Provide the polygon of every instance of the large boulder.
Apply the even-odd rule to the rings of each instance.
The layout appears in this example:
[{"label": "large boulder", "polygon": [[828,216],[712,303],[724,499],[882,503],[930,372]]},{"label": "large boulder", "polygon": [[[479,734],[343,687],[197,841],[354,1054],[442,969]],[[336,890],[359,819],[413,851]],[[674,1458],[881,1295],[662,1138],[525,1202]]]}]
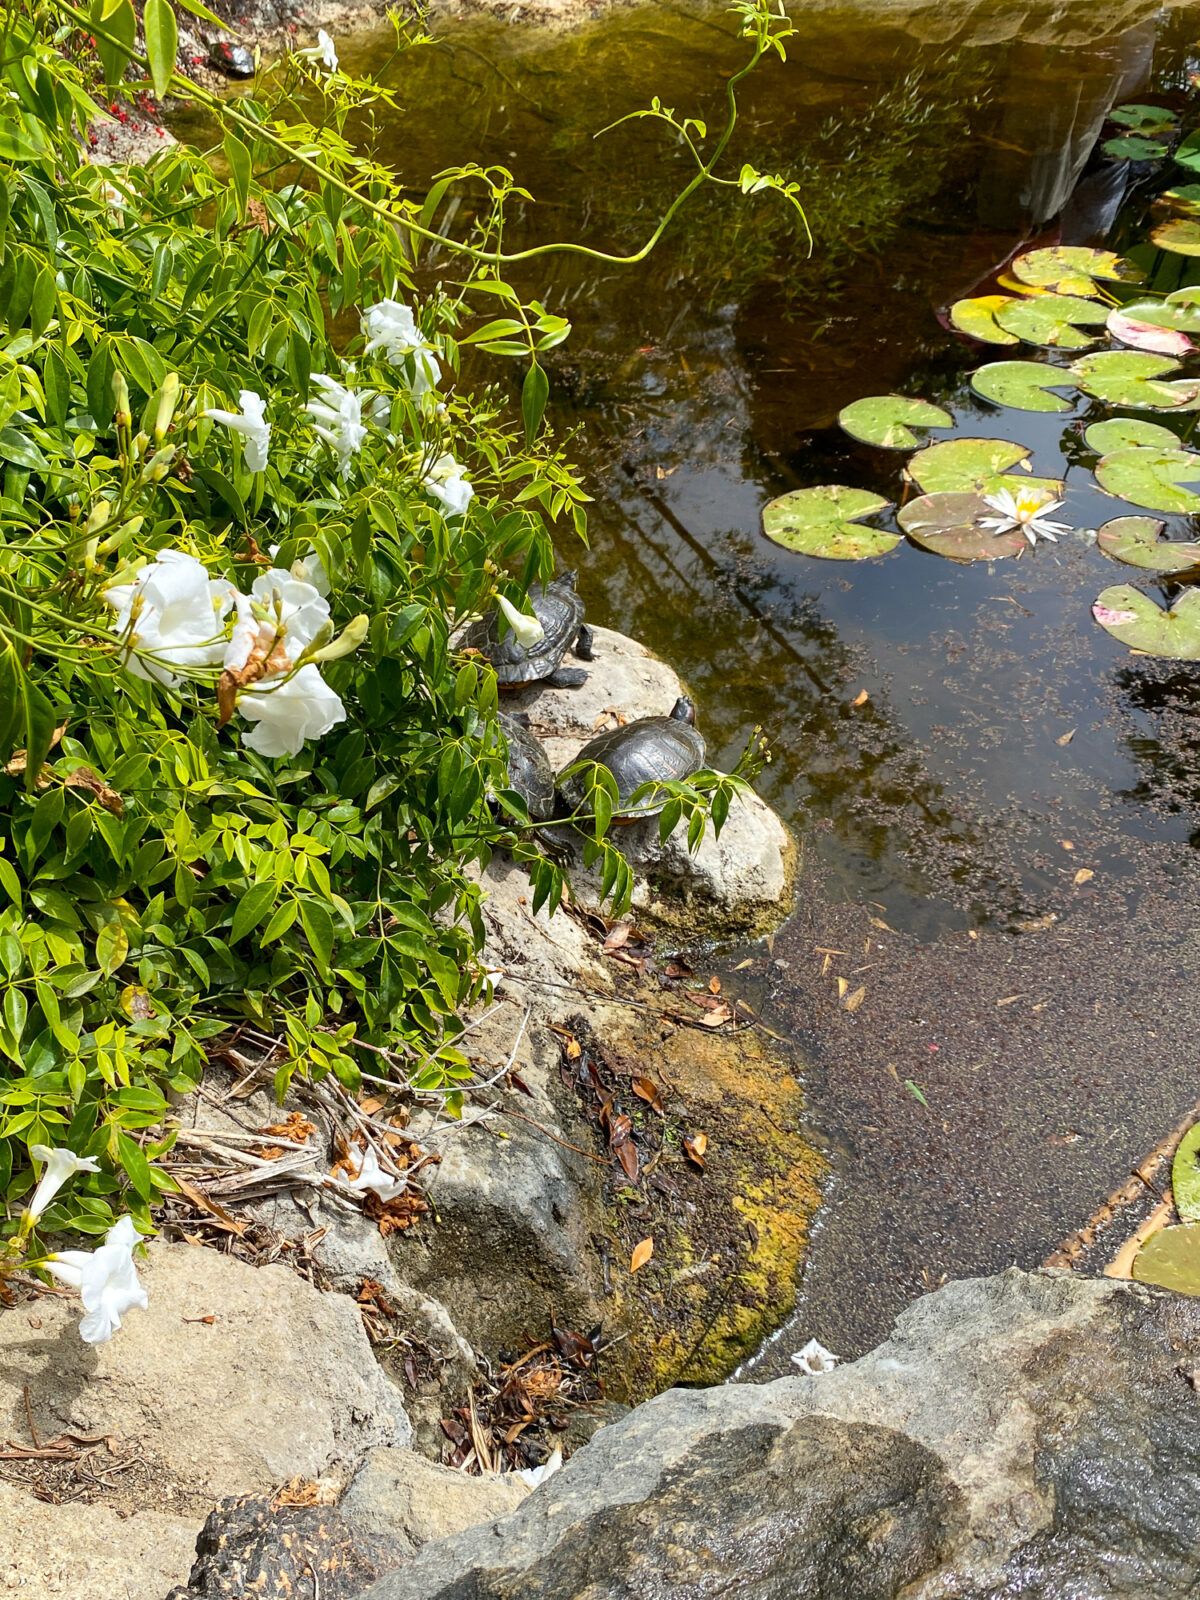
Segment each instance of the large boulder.
[{"label": "large boulder", "polygon": [[1012,1271],[999,1277],[952,1284],[906,1311],[890,1341],[862,1360],[821,1376],[664,1394],[601,1433],[511,1517],[434,1545],[368,1591],[368,1600],[696,1600],[716,1593],[754,1600],[1003,1600],[1013,1597],[1174,1600],[1200,1585],[1200,1401],[1186,1375],[1200,1352],[1200,1303],[1114,1283]]}]

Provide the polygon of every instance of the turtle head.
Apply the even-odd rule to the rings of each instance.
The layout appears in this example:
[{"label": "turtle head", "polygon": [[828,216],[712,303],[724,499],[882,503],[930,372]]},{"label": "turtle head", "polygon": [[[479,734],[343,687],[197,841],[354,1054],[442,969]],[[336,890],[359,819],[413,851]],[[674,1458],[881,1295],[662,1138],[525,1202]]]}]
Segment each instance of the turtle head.
[{"label": "turtle head", "polygon": [[576,569],[566,569],[557,575],[552,581],[552,587],[572,591],[576,591],[578,575]]},{"label": "turtle head", "polygon": [[677,699],[670,713],[671,719],[681,721],[691,725],[695,725],[696,717],[696,711],[695,704],[689,696],[684,695]]}]

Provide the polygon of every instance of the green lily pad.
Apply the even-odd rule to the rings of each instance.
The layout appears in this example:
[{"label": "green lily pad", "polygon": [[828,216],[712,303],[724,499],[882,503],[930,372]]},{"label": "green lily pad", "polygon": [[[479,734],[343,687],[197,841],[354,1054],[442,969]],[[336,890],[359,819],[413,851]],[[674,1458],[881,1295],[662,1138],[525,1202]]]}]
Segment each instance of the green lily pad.
[{"label": "green lily pad", "polygon": [[887,510],[890,502],[870,492],[835,484],[792,491],[771,501],[763,510],[763,531],[773,542],[798,553],[831,560],[863,560],[885,554],[900,542],[900,535],[859,526],[858,519]]},{"label": "green lily pad", "polygon": [[1029,452],[1025,447],[1006,440],[970,438],[960,438],[934,444],[914,458],[906,470],[924,494],[963,493],[993,494],[1003,488],[1010,488],[1015,492],[1032,488],[1042,490],[1048,498],[1059,498],[1063,490],[1063,482],[1006,471],[1028,458]]},{"label": "green lily pad", "polygon": [[1164,375],[1178,370],[1178,362],[1168,357],[1133,351],[1108,351],[1085,356],[1074,362],[1069,370],[1085,392],[1110,404],[1145,409],[1175,409],[1192,396],[1188,393],[1182,393],[1161,380]]},{"label": "green lily pad", "polygon": [[1084,439],[1089,448],[1101,455],[1108,455],[1120,450],[1141,446],[1157,449],[1175,450],[1179,448],[1179,439],[1172,431],[1160,425],[1138,418],[1114,418],[1095,423],[1086,429]]},{"label": "green lily pad", "polygon": [[997,516],[996,512],[981,495],[974,493],[936,493],[925,495],[902,508],[898,515],[900,525],[914,542],[938,555],[961,562],[1000,559],[1018,554],[1025,546],[1025,539],[1018,529],[999,535],[981,526],[983,519]]},{"label": "green lily pad", "polygon": [[1152,326],[1183,333],[1200,335],[1200,304],[1186,301],[1175,301],[1169,297],[1165,300],[1136,299],[1116,308],[1115,312],[1132,320]]},{"label": "green lily pad", "polygon": [[1078,246],[1057,246],[1034,250],[1017,257],[1012,264],[1012,271],[1018,280],[1032,286],[1054,289],[1065,294],[1091,296],[1096,293],[1095,279],[1136,283],[1142,281],[1144,276],[1140,270],[1112,252]]},{"label": "green lily pad", "polygon": [[839,425],[852,437],[864,443],[882,448],[908,450],[920,448],[924,441],[912,429],[948,428],[953,426],[953,417],[942,408],[924,400],[898,395],[866,397],[843,408],[838,417]]},{"label": "green lily pad", "polygon": [[1071,372],[1053,368],[1037,362],[1015,360],[990,363],[978,369],[971,377],[971,384],[978,394],[998,405],[1039,412],[1061,412],[1071,409],[1071,402],[1050,391],[1057,387],[1074,387]]},{"label": "green lily pad", "polygon": [[1186,256],[1200,256],[1200,219],[1186,218],[1173,218],[1161,223],[1152,230],[1150,235],[1151,241],[1161,249]]},{"label": "green lily pad", "polygon": [[1200,660],[1200,590],[1186,590],[1168,611],[1129,585],[1116,585],[1104,590],[1093,606],[1093,617],[1109,634],[1129,648],[1154,656],[1180,660]]},{"label": "green lily pad", "polygon": [[1173,158],[1176,163],[1189,171],[1200,172],[1200,130],[1189,135],[1175,150]]},{"label": "green lily pad", "polygon": [[1163,573],[1181,573],[1200,566],[1200,543],[1172,543],[1161,538],[1165,524],[1156,518],[1132,516],[1112,519],[1097,531],[1097,543],[1102,552],[1113,560],[1148,571]]},{"label": "green lily pad", "polygon": [[1200,283],[1192,285],[1185,285],[1169,293],[1166,297],[1167,302],[1173,305],[1200,305]]},{"label": "green lily pad", "polygon": [[1173,1160],[1171,1176],[1173,1198],[1176,1209],[1182,1219],[1189,1222],[1200,1219],[1200,1164],[1197,1159],[1200,1154],[1200,1123],[1196,1123],[1185,1135],[1178,1147]]},{"label": "green lily pad", "polygon": [[1200,495],[1179,486],[1186,483],[1200,482],[1200,455],[1180,449],[1159,449],[1151,447],[1134,447],[1120,450],[1106,456],[1096,465],[1095,474],[1098,482],[1106,492],[1144,508],[1174,514],[1192,514],[1200,510]]},{"label": "green lily pad", "polygon": [[1137,134],[1130,134],[1111,138],[1103,142],[1102,149],[1104,153],[1116,159],[1126,159],[1134,161],[1147,161],[1164,157],[1168,152],[1168,146],[1160,141]]},{"label": "green lily pad", "polygon": [[1094,301],[1075,296],[1050,294],[1016,301],[996,313],[996,321],[1001,328],[1032,344],[1079,349],[1094,343],[1097,336],[1082,332],[1075,324],[1104,324],[1108,315],[1108,309]]},{"label": "green lily pad", "polygon": [[1136,1280],[1187,1295],[1200,1295],[1200,1223],[1185,1223],[1177,1226],[1164,1228],[1153,1234],[1134,1258],[1132,1273]]},{"label": "green lily pad", "polygon": [[950,321],[955,328],[971,337],[984,342],[1003,345],[1013,345],[1019,342],[1018,337],[999,326],[996,317],[998,311],[1016,303],[1012,296],[996,294],[962,299],[954,303],[949,310]]},{"label": "green lily pad", "polygon": [[1179,210],[1190,213],[1200,213],[1200,185],[1190,184],[1167,189],[1159,198],[1167,202]]},{"label": "green lily pad", "polygon": [[1132,103],[1113,108],[1108,115],[1108,120],[1117,125],[1141,130],[1148,129],[1161,129],[1175,126],[1178,120],[1176,114],[1168,108],[1137,103]]}]

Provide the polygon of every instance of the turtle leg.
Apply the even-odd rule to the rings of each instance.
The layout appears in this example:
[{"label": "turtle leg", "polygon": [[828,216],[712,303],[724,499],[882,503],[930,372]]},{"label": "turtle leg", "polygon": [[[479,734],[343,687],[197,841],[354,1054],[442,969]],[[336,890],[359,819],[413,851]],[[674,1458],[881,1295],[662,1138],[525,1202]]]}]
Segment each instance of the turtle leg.
[{"label": "turtle leg", "polygon": [[586,624],[581,624],[574,645],[574,653],[580,659],[588,662],[595,660],[594,647],[594,633],[592,627]]},{"label": "turtle leg", "polygon": [[548,675],[544,681],[552,687],[573,689],[581,687],[586,681],[588,674],[583,668],[560,667],[556,671]]}]

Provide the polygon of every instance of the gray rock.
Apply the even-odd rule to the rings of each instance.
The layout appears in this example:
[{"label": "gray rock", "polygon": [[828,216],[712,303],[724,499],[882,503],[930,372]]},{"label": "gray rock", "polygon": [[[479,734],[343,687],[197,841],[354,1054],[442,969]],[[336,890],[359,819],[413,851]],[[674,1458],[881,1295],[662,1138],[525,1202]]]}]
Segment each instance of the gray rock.
[{"label": "gray rock", "polygon": [[481,1523],[489,1523],[518,1508],[531,1491],[517,1475],[475,1477],[437,1465],[410,1451],[379,1449],[368,1454],[339,1505],[343,1517],[355,1529],[409,1555],[431,1541],[457,1534]]},{"label": "gray rock", "polygon": [[1200,1303],[1096,1280],[1016,1272],[951,1285],[905,1312],[892,1339],[863,1360],[820,1377],[661,1395],[603,1432],[511,1517],[434,1545],[368,1591],[368,1600],[693,1600],[723,1594],[745,1600],[899,1600],[1174,1600],[1200,1585],[1200,1401],[1178,1369],[1200,1352]]}]

